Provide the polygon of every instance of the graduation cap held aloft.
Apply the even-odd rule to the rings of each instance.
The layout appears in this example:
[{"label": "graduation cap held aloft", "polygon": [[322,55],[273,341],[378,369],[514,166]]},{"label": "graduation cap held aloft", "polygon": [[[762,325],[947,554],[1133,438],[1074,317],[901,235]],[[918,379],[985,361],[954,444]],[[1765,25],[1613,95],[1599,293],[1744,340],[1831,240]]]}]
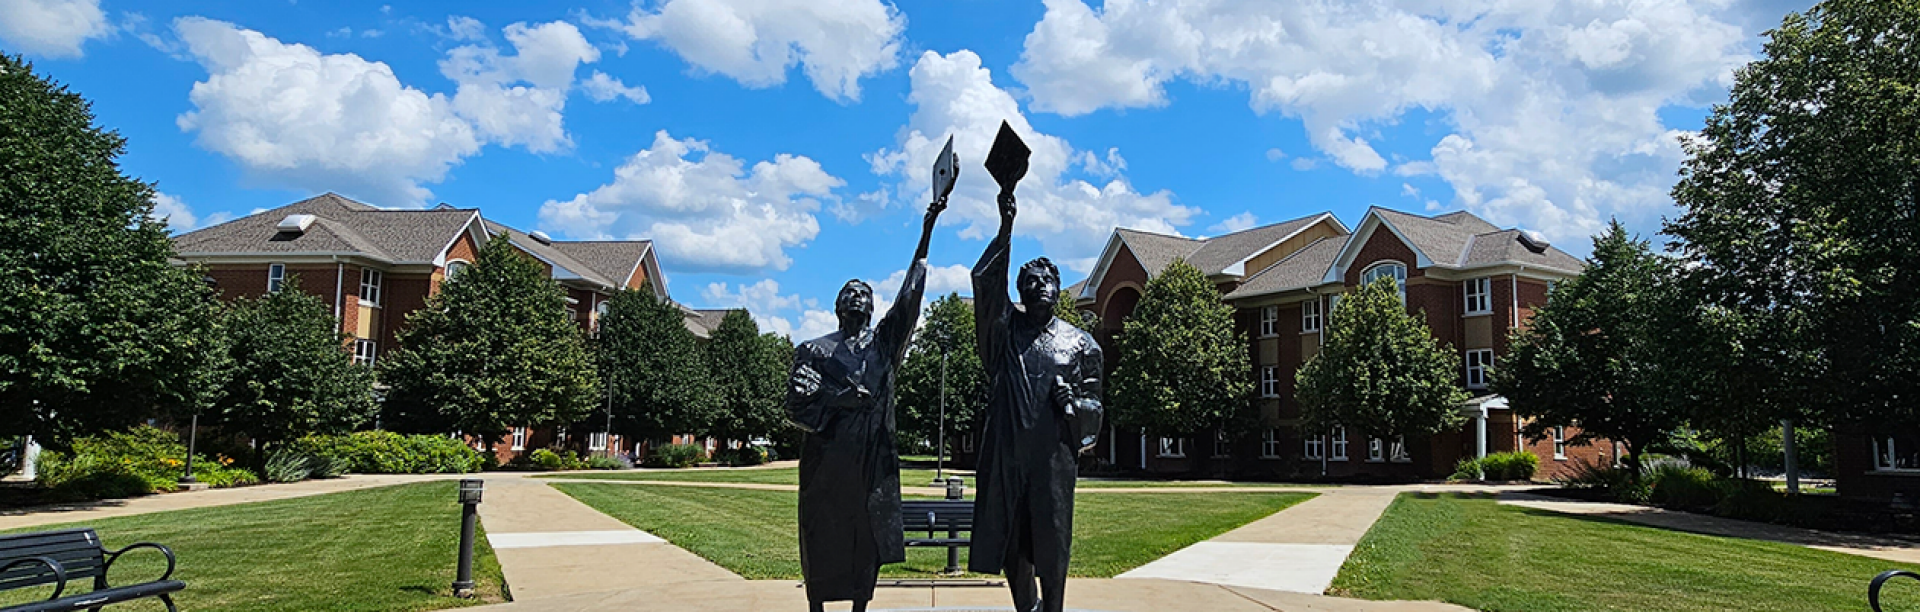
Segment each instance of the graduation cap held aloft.
[{"label": "graduation cap held aloft", "polygon": [[933,192],[933,200],[937,202],[945,200],[954,188],[959,170],[957,155],[953,151],[953,138],[950,134],[945,146],[938,156],[932,170],[931,184]]},{"label": "graduation cap held aloft", "polygon": [[1022,179],[1027,171],[1031,150],[1004,119],[983,165],[1000,186],[1002,193],[1011,193],[1018,181]]}]

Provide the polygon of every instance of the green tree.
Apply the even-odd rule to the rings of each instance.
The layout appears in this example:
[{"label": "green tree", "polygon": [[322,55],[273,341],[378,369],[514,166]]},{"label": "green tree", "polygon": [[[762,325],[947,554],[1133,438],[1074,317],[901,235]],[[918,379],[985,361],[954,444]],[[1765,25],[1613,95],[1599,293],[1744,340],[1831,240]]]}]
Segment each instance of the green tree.
[{"label": "green tree", "polygon": [[697,338],[685,327],[685,315],[676,304],[656,297],[650,286],[637,290],[622,290],[609,299],[607,313],[601,317],[596,346],[596,359],[610,389],[615,432],[636,439],[660,441],[674,434],[707,433],[720,415],[721,398]]},{"label": "green tree", "polygon": [[784,404],[788,366],[793,351],[788,347],[782,352],[782,343],[774,342],[761,332],[747,310],[728,310],[706,344],[706,361],[719,403],[718,409],[707,432],[722,440],[750,441],[757,437],[770,435],[785,424]]},{"label": "green tree", "polygon": [[217,308],[199,270],[176,268],[167,262],[174,254],[165,221],[152,219],[152,186],[123,174],[116,160],[127,144],[121,135],[96,126],[87,100],[38,74],[19,57],[0,54],[0,373],[0,438],[29,434],[49,447],[64,448],[76,437],[125,428],[149,418],[200,408],[215,380],[218,340],[211,327]]},{"label": "green tree", "polygon": [[1728,103],[1715,106],[1699,136],[1683,142],[1687,156],[1672,195],[1683,211],[1664,230],[1679,239],[1673,247],[1693,261],[1703,299],[1735,322],[1747,381],[1780,406],[1804,407],[1816,421],[1832,424],[1872,423],[1879,427],[1920,424],[1920,376],[1920,276],[1920,142],[1920,3],[1913,0],[1828,0],[1801,14],[1790,14],[1768,37],[1762,58],[1737,71]]},{"label": "green tree", "polygon": [[1133,314],[1126,320],[1118,342],[1119,357],[1108,398],[1116,426],[1146,430],[1150,435],[1185,436],[1253,421],[1251,398],[1253,387],[1246,337],[1234,327],[1233,307],[1222,302],[1219,293],[1198,268],[1178,258],[1149,283]]},{"label": "green tree", "polygon": [[242,433],[260,443],[259,462],[264,460],[265,450],[280,443],[309,433],[345,433],[372,419],[378,408],[372,398],[373,369],[355,363],[343,344],[346,339],[324,300],[298,290],[298,278],[290,276],[281,290],[259,298],[241,298],[220,318],[230,368],[207,423],[231,433]]},{"label": "green tree", "polygon": [[1527,327],[1513,334],[1510,352],[1494,373],[1492,390],[1507,398],[1515,415],[1528,420],[1523,433],[1537,439],[1556,426],[1578,426],[1580,432],[1567,441],[1579,445],[1606,438],[1624,445],[1626,462],[1637,475],[1641,454],[1688,422],[1684,397],[1675,393],[1681,380],[1669,366],[1680,363],[1669,352],[1668,334],[1685,333],[1679,325],[1686,312],[1675,286],[1675,263],[1653,252],[1647,242],[1633,239],[1616,219],[1605,233],[1594,238],[1593,252],[1583,273],[1556,286],[1547,304],[1537,310]]},{"label": "green tree", "polygon": [[973,306],[955,292],[933,301],[901,369],[896,385],[897,435],[906,442],[936,444],[940,441],[941,405],[941,361],[944,353],[946,364],[945,409],[946,439],[950,447],[957,446],[957,436],[970,431],[984,412],[988,393],[988,382],[977,349]]},{"label": "green tree", "polygon": [[397,349],[389,352],[379,363],[381,379],[390,387],[385,401],[389,424],[396,430],[425,433],[463,432],[493,441],[520,425],[565,425],[581,419],[595,407],[599,392],[596,370],[577,325],[566,316],[566,294],[539,262],[517,250],[506,237],[496,237],[483,247],[471,267],[444,283],[423,308],[409,315]]},{"label": "green tree", "polygon": [[1296,374],[1296,392],[1302,411],[1304,429],[1321,432],[1335,426],[1355,427],[1374,437],[1405,436],[1410,438],[1425,436],[1459,426],[1464,420],[1458,408],[1469,396],[1459,385],[1462,359],[1432,335],[1420,315],[1409,313],[1392,278],[1382,278],[1345,296],[1332,314],[1323,347]]},{"label": "green tree", "polygon": [[1078,309],[1072,292],[1063,289],[1057,295],[1054,311],[1055,316],[1065,322],[1090,334],[1094,331],[1093,326],[1096,322],[1092,320]]}]

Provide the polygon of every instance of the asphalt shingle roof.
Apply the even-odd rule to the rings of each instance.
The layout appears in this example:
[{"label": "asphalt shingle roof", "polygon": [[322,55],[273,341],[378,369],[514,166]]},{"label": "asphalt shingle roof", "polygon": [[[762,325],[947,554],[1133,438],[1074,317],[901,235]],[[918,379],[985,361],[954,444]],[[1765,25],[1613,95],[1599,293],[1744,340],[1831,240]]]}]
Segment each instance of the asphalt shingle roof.
[{"label": "asphalt shingle roof", "polygon": [[1551,247],[1536,253],[1519,242],[1521,231],[1513,229],[1502,229],[1468,212],[1461,211],[1429,218],[1376,207],[1375,212],[1397,229],[1437,266],[1469,268],[1505,264],[1536,265],[1576,272],[1584,267],[1584,263],[1559,249]]},{"label": "asphalt shingle roof", "polygon": [[[433,260],[466,226],[476,212],[472,209],[384,210],[329,193],[174,237],[177,252],[184,254],[244,253],[352,253],[392,262],[423,262]],[[296,234],[278,232],[275,225],[291,214],[312,214],[317,219],[304,233]]]},{"label": "asphalt shingle roof", "polygon": [[1229,300],[1319,285],[1346,243],[1346,236],[1319,239],[1243,281],[1238,287],[1223,298]]},{"label": "asphalt shingle roof", "polygon": [[593,271],[610,280],[612,285],[618,287],[623,286],[651,246],[651,241],[555,241],[550,245],[555,249],[581,263]]},{"label": "asphalt shingle roof", "polygon": [[1208,275],[1220,274],[1228,267],[1250,257],[1319,219],[1321,215],[1317,215],[1258,227],[1203,240],[1201,246],[1187,257],[1187,261]]},{"label": "asphalt shingle roof", "polygon": [[1115,231],[1151,277],[1156,276],[1175,259],[1189,256],[1203,244],[1201,241],[1177,236],[1170,236],[1117,227]]}]

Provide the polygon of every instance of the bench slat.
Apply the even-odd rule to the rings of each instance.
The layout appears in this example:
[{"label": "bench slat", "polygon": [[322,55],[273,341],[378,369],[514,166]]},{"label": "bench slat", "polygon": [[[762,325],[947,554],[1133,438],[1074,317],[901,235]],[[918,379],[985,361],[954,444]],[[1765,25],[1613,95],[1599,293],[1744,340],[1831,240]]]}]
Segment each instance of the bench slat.
[{"label": "bench slat", "polygon": [[[90,527],[54,531],[0,536],[0,567],[23,558],[46,557],[60,564],[65,573],[70,587],[101,574],[104,570],[104,551],[97,535]],[[30,563],[0,573],[0,591],[5,591],[57,583],[56,574],[43,564]]]}]

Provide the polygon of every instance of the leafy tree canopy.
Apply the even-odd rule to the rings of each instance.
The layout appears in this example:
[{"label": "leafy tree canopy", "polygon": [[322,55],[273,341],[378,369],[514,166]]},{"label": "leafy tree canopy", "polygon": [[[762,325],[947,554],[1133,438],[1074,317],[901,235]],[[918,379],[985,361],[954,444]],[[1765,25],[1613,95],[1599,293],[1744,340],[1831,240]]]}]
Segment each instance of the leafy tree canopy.
[{"label": "leafy tree canopy", "polygon": [[217,309],[199,271],[169,265],[173,251],[165,222],[151,218],[153,187],[122,173],[116,160],[126,147],[122,136],[94,125],[88,101],[38,74],[19,57],[0,54],[0,237],[0,348],[0,436],[32,435],[48,446],[62,449],[75,437],[128,427],[148,418],[202,407],[214,382],[217,339],[211,328]]},{"label": "leafy tree canopy", "polygon": [[1304,429],[1321,432],[1334,426],[1354,427],[1374,437],[1425,436],[1461,425],[1464,419],[1458,408],[1469,396],[1459,385],[1463,365],[1460,356],[1432,335],[1421,316],[1409,313],[1392,278],[1381,278],[1345,296],[1331,314],[1323,346],[1296,374],[1296,393],[1302,412]]},{"label": "leafy tree canopy", "polygon": [[896,394],[898,434],[914,442],[938,443],[941,418],[941,360],[944,353],[946,362],[945,411],[946,437],[949,445],[956,445],[956,436],[972,431],[985,408],[988,394],[988,381],[976,346],[974,307],[955,292],[935,300],[931,305],[898,376]]},{"label": "leafy tree canopy", "polygon": [[788,366],[793,350],[776,336],[760,333],[758,326],[746,310],[729,310],[712,333],[706,345],[706,362],[718,392],[719,409],[708,432],[723,440],[749,441],[757,437],[768,436],[785,426],[784,404]]},{"label": "leafy tree canopy", "polygon": [[1246,337],[1234,327],[1233,307],[1222,302],[1219,293],[1198,268],[1178,258],[1148,283],[1144,294],[1124,326],[1117,343],[1120,354],[1108,400],[1116,426],[1144,429],[1151,435],[1184,436],[1225,426],[1244,425],[1255,417],[1250,399],[1253,388]]},{"label": "leafy tree canopy", "polygon": [[1665,228],[1680,240],[1674,247],[1699,266],[1692,272],[1704,301],[1718,308],[1744,350],[1741,362],[1754,373],[1743,377],[1786,406],[1806,406],[1818,421],[1920,424],[1920,376],[1920,276],[1920,166],[1920,6],[1914,0],[1829,0],[1802,14],[1793,14],[1768,35],[1762,58],[1737,71],[1728,103],[1716,106],[1699,136],[1683,143],[1688,156],[1672,196],[1684,211]]},{"label": "leafy tree canopy", "polygon": [[721,415],[722,403],[703,350],[685,323],[685,315],[674,303],[656,297],[651,287],[617,292],[609,301],[607,313],[601,317],[595,356],[610,389],[615,432],[645,440],[661,440],[676,434],[707,433]]},{"label": "leafy tree canopy", "polygon": [[425,433],[463,432],[493,441],[515,426],[565,424],[579,420],[595,407],[599,392],[597,374],[578,326],[566,315],[566,295],[541,263],[521,252],[505,236],[492,238],[480,251],[473,265],[456,277],[445,281],[423,308],[410,314],[396,350],[389,351],[379,364],[382,379],[389,387],[385,406],[393,429]]},{"label": "leafy tree canopy", "polygon": [[300,290],[297,276],[289,276],[283,289],[263,297],[237,299],[221,320],[230,367],[208,423],[255,439],[266,446],[308,434],[344,433],[372,420],[377,409],[372,397],[373,373],[370,367],[354,363],[327,302]]}]

